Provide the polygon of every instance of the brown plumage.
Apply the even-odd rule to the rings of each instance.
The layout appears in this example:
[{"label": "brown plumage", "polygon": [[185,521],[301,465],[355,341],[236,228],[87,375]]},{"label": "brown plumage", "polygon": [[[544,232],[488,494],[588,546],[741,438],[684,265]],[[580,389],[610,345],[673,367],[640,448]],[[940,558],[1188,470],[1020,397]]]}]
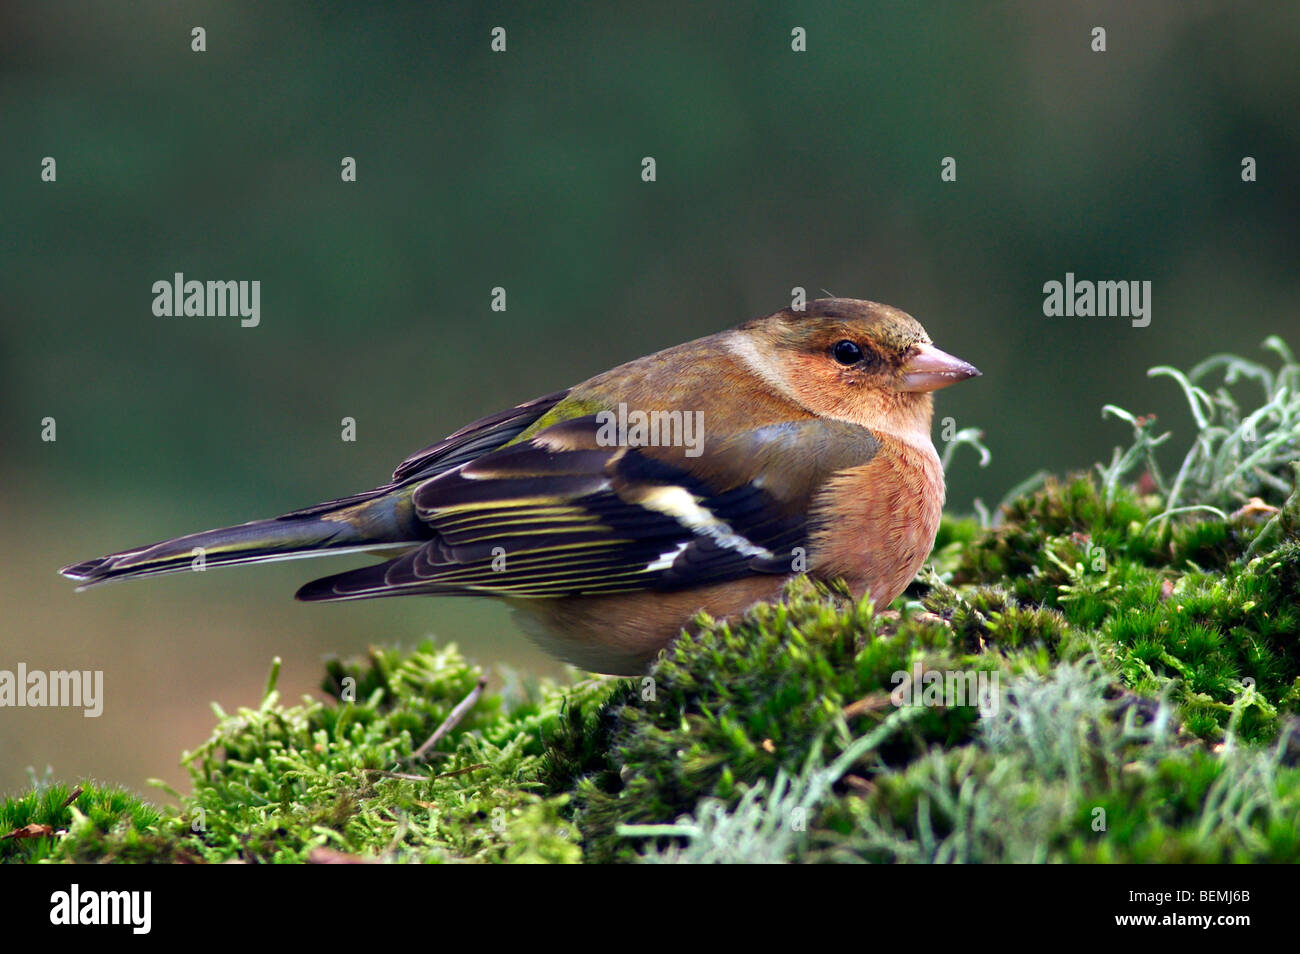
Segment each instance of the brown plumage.
[{"label": "brown plumage", "polygon": [[944,495],[942,470],[930,438],[932,391],[979,373],[973,367],[936,349],[915,319],[885,304],[825,298],[621,365],[573,387],[479,421],[412,456],[380,488],[269,520],[193,535],[71,566],[61,572],[86,584],[188,569],[199,547],[208,566],[344,551],[391,549],[388,562],[314,581],[298,592],[301,600],[337,600],[408,594],[499,596],[518,609],[526,629],[552,653],[595,671],[639,673],[702,609],[717,618],[733,617],[758,600],[773,599],[796,571],[844,581],[882,606],[900,594],[925,559],[934,539]]}]

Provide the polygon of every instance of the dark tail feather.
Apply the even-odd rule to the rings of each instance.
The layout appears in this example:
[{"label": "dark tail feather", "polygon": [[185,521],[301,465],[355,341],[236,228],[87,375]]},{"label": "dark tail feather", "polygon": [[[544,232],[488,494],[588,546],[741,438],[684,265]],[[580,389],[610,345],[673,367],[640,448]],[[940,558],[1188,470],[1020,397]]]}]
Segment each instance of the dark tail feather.
[{"label": "dark tail feather", "polygon": [[351,552],[411,548],[428,536],[411,514],[409,491],[370,498],[348,498],[333,509],[326,505],[279,517],[189,535],[63,567],[59,573],[82,584],[81,588],[115,580],[140,578],[209,567],[276,561]]}]

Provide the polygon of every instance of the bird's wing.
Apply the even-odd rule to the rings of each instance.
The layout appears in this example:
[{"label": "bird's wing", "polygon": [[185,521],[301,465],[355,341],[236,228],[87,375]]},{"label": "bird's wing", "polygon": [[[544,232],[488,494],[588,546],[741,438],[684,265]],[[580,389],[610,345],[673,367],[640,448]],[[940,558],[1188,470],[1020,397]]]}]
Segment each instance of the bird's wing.
[{"label": "bird's wing", "polygon": [[405,482],[409,478],[434,476],[503,446],[522,433],[558,404],[569,394],[569,390],[562,390],[528,401],[513,408],[484,417],[462,428],[445,438],[413,454],[397,466],[392,478],[395,483]]},{"label": "bird's wing", "polygon": [[870,432],[856,425],[814,418],[773,424],[706,440],[695,457],[687,447],[609,445],[596,415],[562,421],[420,484],[412,495],[416,514],[433,532],[433,540],[390,562],[313,581],[297,594],[305,600],[353,599],[413,593],[469,593],[517,597],[550,597],[650,589],[671,590],[763,572],[788,573],[795,569],[799,547],[808,547],[810,503],[832,473],[868,462],[880,446]]}]

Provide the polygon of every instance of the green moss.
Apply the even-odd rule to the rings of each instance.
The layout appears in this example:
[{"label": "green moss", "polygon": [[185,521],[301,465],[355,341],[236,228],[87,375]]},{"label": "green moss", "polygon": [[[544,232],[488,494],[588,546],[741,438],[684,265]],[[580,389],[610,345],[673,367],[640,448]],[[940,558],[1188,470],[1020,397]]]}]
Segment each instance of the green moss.
[{"label": "green moss", "polygon": [[[792,584],[782,604],[759,606],[732,625],[705,622],[696,638],[677,642],[643,681],[626,684],[610,696],[599,713],[584,717],[605,743],[595,752],[575,753],[572,732],[558,738],[550,756],[557,765],[582,766],[573,810],[591,860],[629,857],[634,846],[618,834],[619,825],[669,821],[706,798],[735,799],[746,785],[801,771],[814,744],[833,757],[893,708],[888,701],[892,674],[919,662],[929,669],[954,669],[981,665],[979,654],[962,650],[947,627],[908,616],[893,626],[871,616],[870,604],[852,604],[803,579]],[[883,758],[903,762],[933,744],[953,745],[968,738],[976,717],[974,707],[920,709],[917,718],[880,748]],[[847,716],[845,708],[874,694],[884,698]]]},{"label": "green moss", "polygon": [[4,799],[0,806],[0,832],[7,836],[0,840],[0,860],[10,863],[27,863],[51,860],[92,861],[187,861],[189,857],[167,833],[163,813],[125,790],[84,781],[76,786],[34,780],[31,789],[18,797]]}]

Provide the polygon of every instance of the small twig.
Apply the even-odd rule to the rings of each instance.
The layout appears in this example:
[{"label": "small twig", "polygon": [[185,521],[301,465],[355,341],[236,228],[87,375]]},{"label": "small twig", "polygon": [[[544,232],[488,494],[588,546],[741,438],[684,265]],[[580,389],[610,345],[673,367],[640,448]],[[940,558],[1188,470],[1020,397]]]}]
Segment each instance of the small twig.
[{"label": "small twig", "polygon": [[432,776],[426,776],[382,770],[369,770],[368,774],[373,777],[386,778],[405,781],[423,782],[448,778],[464,774],[482,768],[488,767],[488,763],[476,763],[469,766]]},{"label": "small twig", "polygon": [[15,829],[0,837],[0,840],[17,839],[27,839],[47,837],[53,837],[55,833],[54,829],[48,824],[31,823]]},{"label": "small twig", "polygon": [[477,763],[465,767],[436,775],[429,778],[429,780],[435,780],[448,778],[471,772],[478,769],[490,767],[488,763]]},{"label": "small twig", "polygon": [[487,684],[487,677],[482,675],[474,688],[461,702],[457,704],[429,738],[409,757],[408,762],[422,761],[426,753],[435,746],[460,722],[481,696]]},{"label": "small twig", "polygon": [[376,777],[393,779],[407,781],[426,781],[429,777],[405,773],[401,773],[382,770],[369,770],[368,774]]},{"label": "small twig", "polygon": [[864,795],[870,795],[874,793],[876,789],[876,785],[866,779],[851,773],[843,776],[842,781],[849,787]]},{"label": "small twig", "polygon": [[83,788],[80,786],[76,786],[63,802],[61,806],[63,808],[70,806],[83,792]]},{"label": "small twig", "polygon": [[851,719],[870,711],[880,711],[888,707],[891,700],[889,694],[884,692],[874,692],[851,703],[843,708],[842,714],[845,719]]}]

